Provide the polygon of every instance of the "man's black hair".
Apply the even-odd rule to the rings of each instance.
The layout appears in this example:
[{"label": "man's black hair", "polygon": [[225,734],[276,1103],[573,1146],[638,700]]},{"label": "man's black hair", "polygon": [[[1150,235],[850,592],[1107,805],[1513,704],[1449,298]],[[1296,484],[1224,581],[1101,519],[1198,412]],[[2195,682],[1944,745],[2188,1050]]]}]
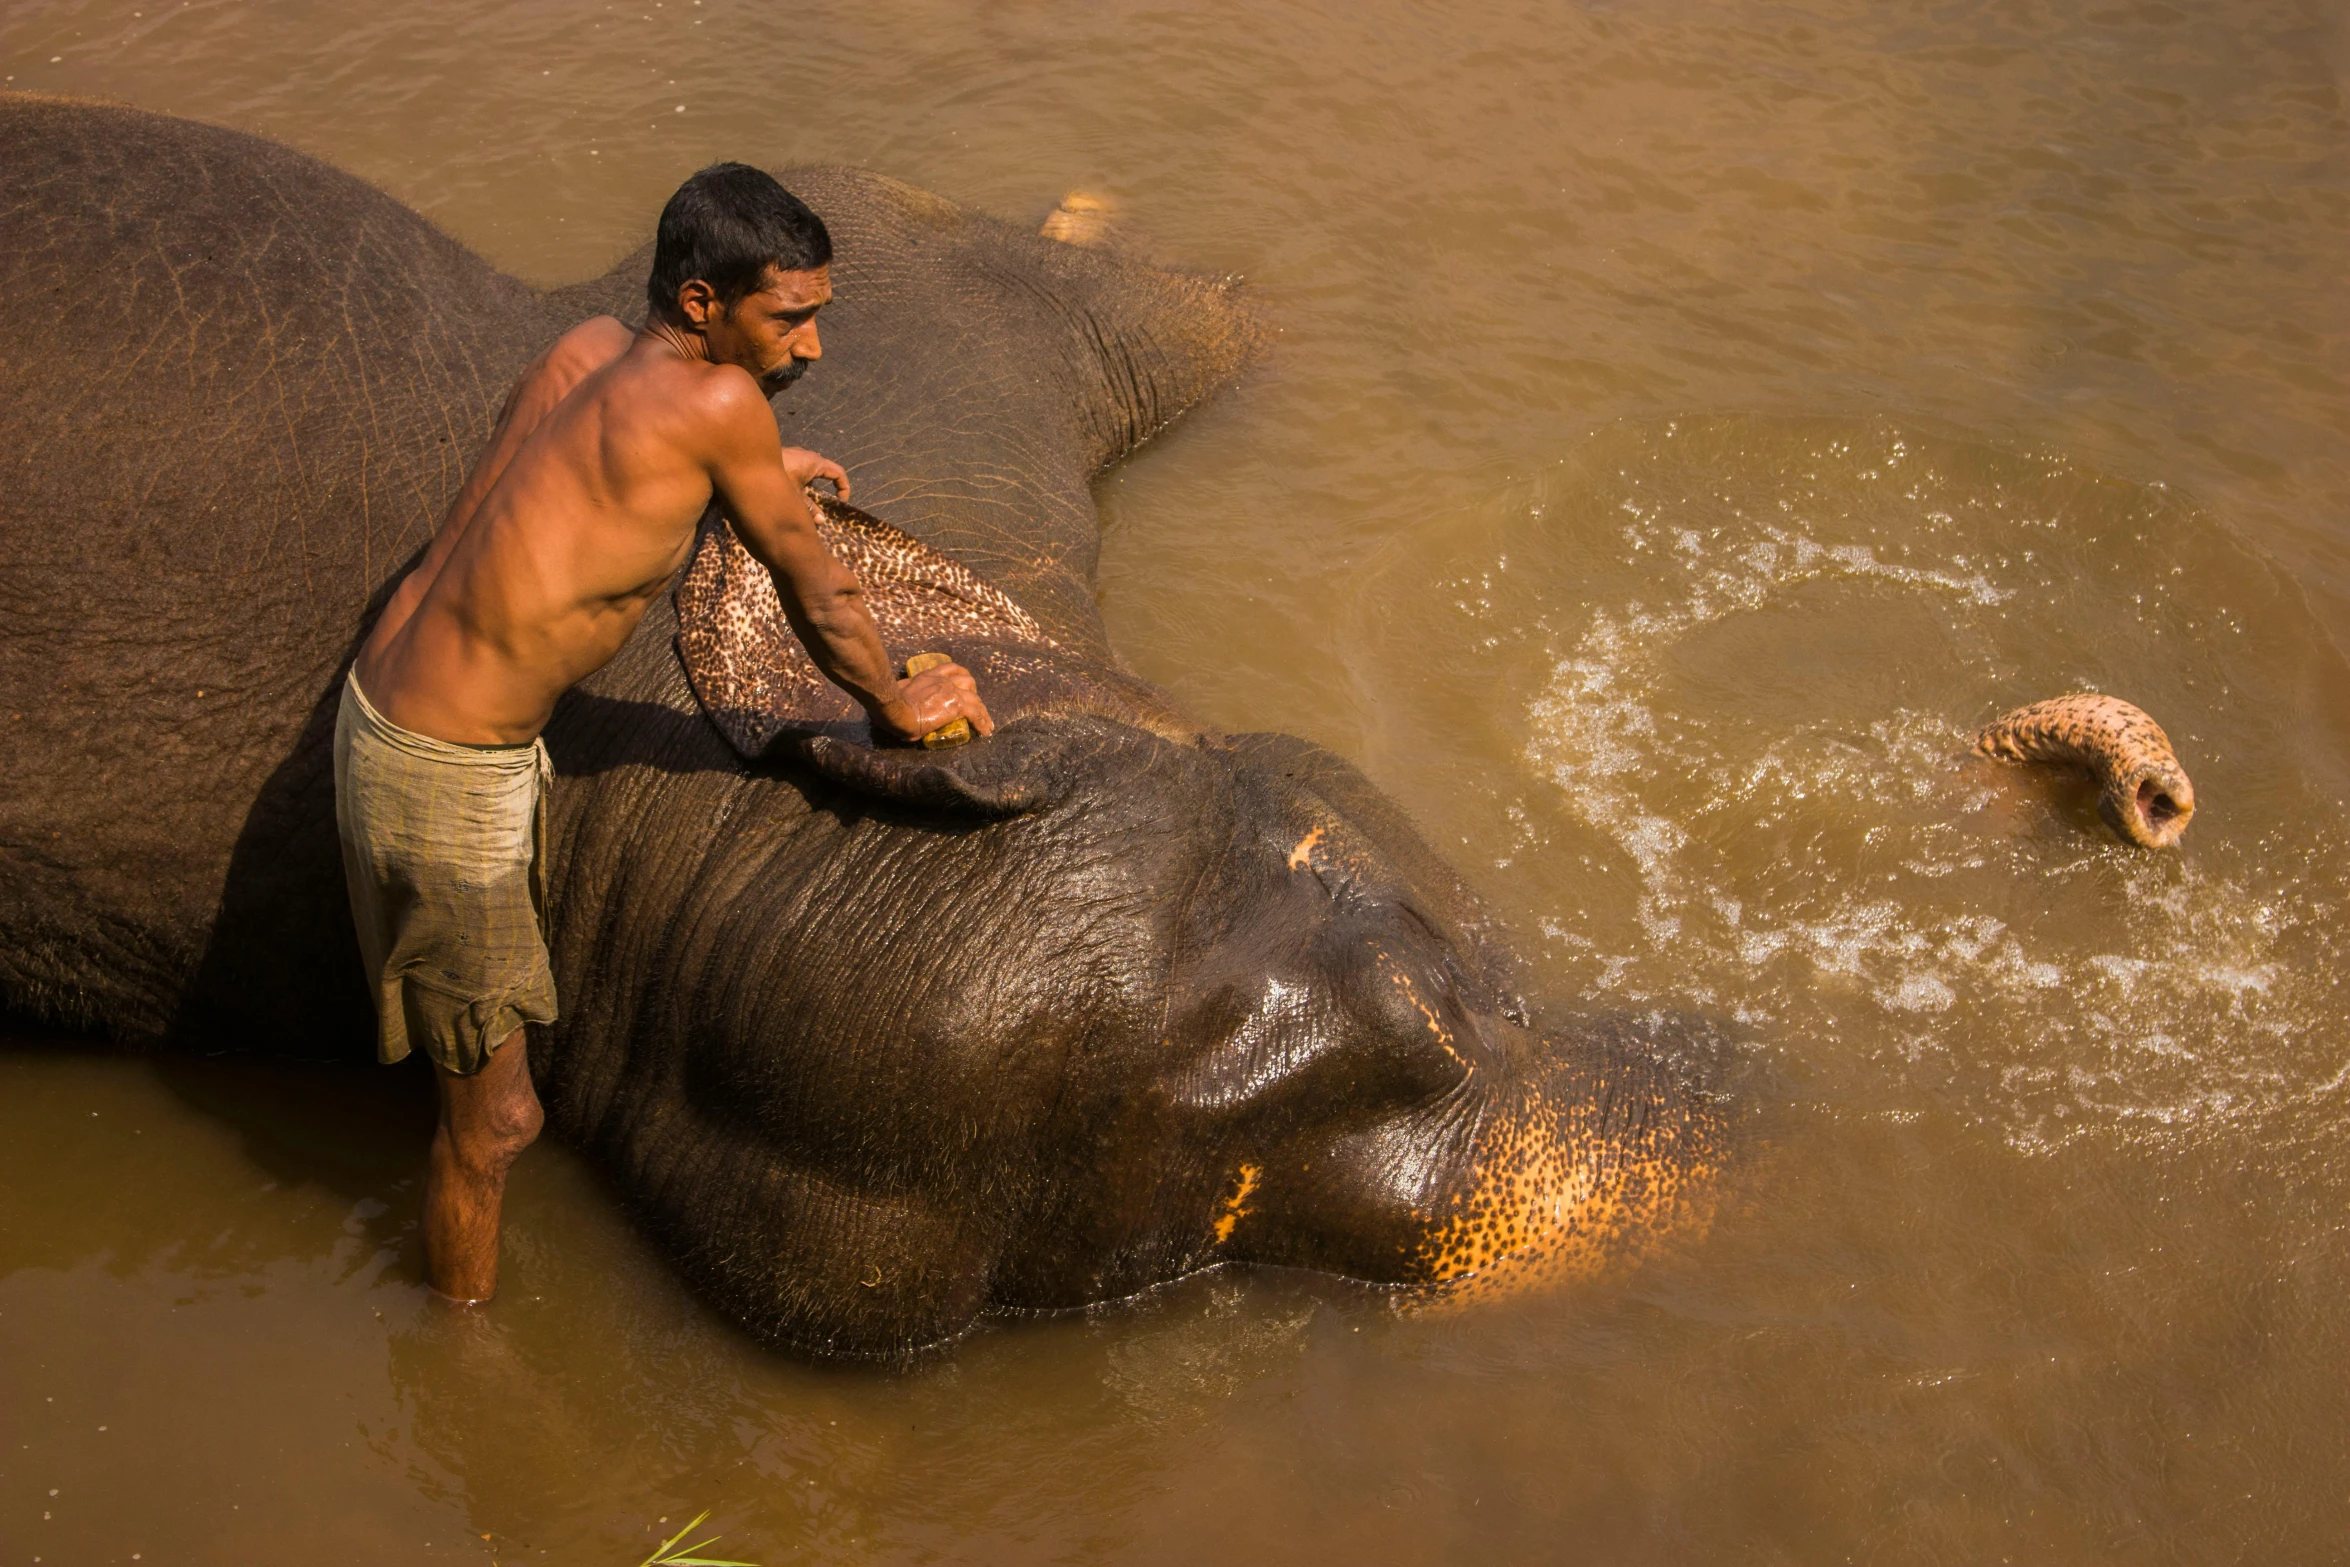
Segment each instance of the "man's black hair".
[{"label": "man's black hair", "polygon": [[668,201],[660,217],[648,289],[649,304],[656,318],[675,319],[681,286],[697,278],[707,283],[728,308],[758,287],[769,265],[786,272],[811,270],[829,263],[833,251],[828,231],[818,215],[764,171],[735,161],[708,166],[687,179]]}]

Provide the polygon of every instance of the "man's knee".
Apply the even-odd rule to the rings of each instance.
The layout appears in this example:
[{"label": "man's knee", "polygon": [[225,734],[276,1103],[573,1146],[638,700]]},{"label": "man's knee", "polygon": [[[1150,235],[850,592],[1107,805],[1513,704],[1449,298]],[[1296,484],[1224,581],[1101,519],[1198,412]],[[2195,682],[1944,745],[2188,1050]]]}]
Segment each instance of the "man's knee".
[{"label": "man's knee", "polygon": [[443,1110],[441,1132],[458,1163],[479,1174],[501,1174],[539,1135],[545,1118],[531,1082],[519,1033],[494,1053],[479,1073],[463,1076],[442,1071],[440,1077]]},{"label": "man's knee", "polygon": [[483,1118],[482,1139],[490,1146],[502,1152],[509,1160],[535,1141],[543,1128],[544,1113],[526,1079],[519,1094],[503,1096],[492,1104]]},{"label": "man's knee", "polygon": [[525,1101],[501,1100],[478,1108],[476,1113],[453,1117],[441,1129],[450,1153],[468,1173],[478,1176],[500,1176],[539,1135],[544,1116],[534,1099]]}]

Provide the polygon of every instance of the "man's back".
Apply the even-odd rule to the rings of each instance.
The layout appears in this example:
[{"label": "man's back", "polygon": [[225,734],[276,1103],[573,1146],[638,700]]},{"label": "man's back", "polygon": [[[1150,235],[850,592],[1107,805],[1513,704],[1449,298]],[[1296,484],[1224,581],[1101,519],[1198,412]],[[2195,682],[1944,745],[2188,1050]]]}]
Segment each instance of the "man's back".
[{"label": "man's back", "polygon": [[569,332],[519,382],[475,480],[453,509],[441,539],[386,610],[359,661],[360,683],[387,718],[417,732],[467,744],[513,744],[535,737],[562,692],[612,657],[683,562],[713,489],[709,455],[745,417],[770,421],[751,376],[731,366],[683,359],[667,341],[601,317]]}]

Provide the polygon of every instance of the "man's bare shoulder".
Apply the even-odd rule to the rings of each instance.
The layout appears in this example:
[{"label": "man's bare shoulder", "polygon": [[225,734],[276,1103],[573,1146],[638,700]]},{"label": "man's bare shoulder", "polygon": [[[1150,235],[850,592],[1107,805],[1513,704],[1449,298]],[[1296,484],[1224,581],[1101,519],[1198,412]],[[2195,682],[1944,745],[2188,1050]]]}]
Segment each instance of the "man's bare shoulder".
[{"label": "man's bare shoulder", "polygon": [[597,316],[581,322],[567,330],[551,345],[527,374],[529,379],[557,379],[571,384],[625,354],[637,334],[612,316]]},{"label": "man's bare shoulder", "polygon": [[538,356],[516,381],[500,423],[513,428],[513,439],[519,440],[551,409],[583,381],[625,354],[635,334],[613,317],[593,317],[570,328]]},{"label": "man's bare shoulder", "polygon": [[744,438],[763,439],[772,444],[777,437],[773,413],[755,378],[738,367],[687,359],[650,335],[638,334],[631,349],[615,364],[603,392],[613,403],[661,410],[662,423],[675,430],[682,423],[721,445]]}]

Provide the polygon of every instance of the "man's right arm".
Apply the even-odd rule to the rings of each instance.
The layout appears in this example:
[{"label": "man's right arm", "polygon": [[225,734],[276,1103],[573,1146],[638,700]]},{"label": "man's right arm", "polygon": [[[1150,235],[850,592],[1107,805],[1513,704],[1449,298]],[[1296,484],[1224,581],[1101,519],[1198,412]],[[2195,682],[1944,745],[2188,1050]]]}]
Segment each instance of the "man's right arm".
[{"label": "man's right arm", "polygon": [[786,618],[820,670],[864,706],[878,735],[909,742],[963,716],[985,735],[994,727],[968,672],[950,663],[906,681],[898,680],[854,574],[838,562],[823,543],[799,484],[784,468],[780,435],[771,408],[747,373],[717,377],[709,388],[715,435],[711,480],[745,547],[771,571]]}]

